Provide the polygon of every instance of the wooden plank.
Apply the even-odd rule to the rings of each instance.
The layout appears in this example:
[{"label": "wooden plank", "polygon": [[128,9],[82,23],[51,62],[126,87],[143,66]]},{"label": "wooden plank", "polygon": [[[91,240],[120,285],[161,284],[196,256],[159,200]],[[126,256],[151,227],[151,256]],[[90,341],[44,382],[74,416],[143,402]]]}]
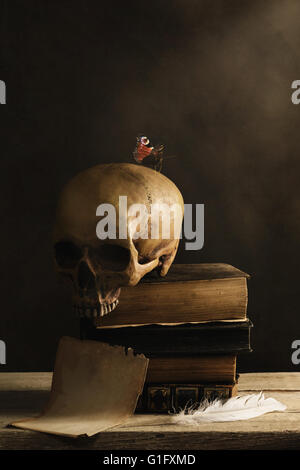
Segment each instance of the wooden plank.
[{"label": "wooden plank", "polygon": [[[241,373],[239,380],[239,390],[242,391],[281,390],[300,391],[300,372],[280,372],[278,373]],[[46,372],[30,373],[32,372],[20,373],[9,372],[7,373],[0,373],[0,391],[19,390],[49,390],[51,386],[52,372]]]},{"label": "wooden plank", "polygon": [[0,450],[107,450],[218,450],[245,450],[249,449],[256,450],[277,450],[281,449],[288,450],[299,450],[300,439],[299,434],[291,433],[271,433],[253,432],[250,437],[248,433],[221,433],[217,432],[211,433],[201,433],[197,432],[187,433],[165,433],[162,431],[155,433],[150,432],[142,434],[138,432],[126,433],[103,433],[100,437],[96,437],[75,439],[61,438],[58,436],[42,434],[37,437],[33,435],[35,433],[28,431],[23,431],[21,436],[18,432],[14,432],[9,436],[1,436],[0,446]]},{"label": "wooden plank", "polygon": [[[173,424],[171,415],[143,414],[137,414],[133,416],[124,424],[104,432],[113,433],[118,431],[118,433],[131,432],[138,432],[143,433],[152,432],[156,433],[161,431],[178,433],[185,432],[189,433],[194,431],[206,433],[213,432],[245,432],[249,433],[257,431],[264,432],[282,432],[284,431],[300,433],[300,392],[265,392],[266,397],[271,396],[288,406],[286,412],[277,412],[271,413],[249,420],[224,423],[203,423],[198,427]],[[19,404],[15,407],[11,407],[4,410],[5,403],[1,400],[1,413],[0,417],[1,427],[1,433],[4,433],[4,427],[8,425],[12,420],[18,420],[29,416],[33,416],[39,414],[40,408],[36,405],[36,401],[29,403]],[[40,395],[40,401],[48,397],[45,395]],[[5,432],[12,432],[10,430]],[[17,431],[22,433],[23,431]]]},{"label": "wooden plank", "polygon": [[16,372],[5,372],[7,373],[2,372],[0,375],[0,392],[5,391],[37,390],[49,390],[51,387],[52,376],[52,372]]},{"label": "wooden plank", "polygon": [[238,390],[242,391],[281,390],[286,391],[300,391],[300,372],[279,372],[277,373],[249,373],[241,374],[239,379]]},{"label": "wooden plank", "polygon": [[[6,428],[7,424],[17,419],[37,415],[48,398],[51,379],[51,373],[18,374],[10,373],[1,373],[0,378],[0,449],[97,449],[101,450],[110,449],[150,449],[178,449],[182,450],[209,449],[300,449],[300,391],[295,391],[300,383],[300,373],[259,374],[242,374],[240,381],[244,390],[240,394],[244,394],[264,388],[269,390],[264,395],[273,397],[287,405],[287,411],[267,414],[250,420],[227,423],[204,423],[197,427],[177,425],[173,424],[170,415],[135,415],[124,424],[87,439],[71,439],[34,432],[11,428]],[[275,391],[279,388],[287,385],[291,390]]]},{"label": "wooden plank", "polygon": [[299,450],[300,439],[298,434],[290,433],[273,433],[271,437],[269,433],[255,432],[250,437],[248,433],[200,433],[196,432],[190,433],[169,433],[167,434],[163,432],[142,434],[137,432],[125,433],[104,434],[100,437],[92,437],[88,439],[70,439],[47,435],[33,436],[33,432],[27,431],[23,431],[22,435],[15,433],[9,436],[1,436],[0,450],[106,450],[209,450],[245,450],[249,449],[256,450]]}]

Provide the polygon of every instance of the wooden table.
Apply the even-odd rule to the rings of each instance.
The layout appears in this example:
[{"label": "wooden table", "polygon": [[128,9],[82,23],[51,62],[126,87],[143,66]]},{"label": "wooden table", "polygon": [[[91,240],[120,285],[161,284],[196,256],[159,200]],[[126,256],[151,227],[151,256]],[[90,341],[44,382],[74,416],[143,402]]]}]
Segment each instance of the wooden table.
[{"label": "wooden table", "polygon": [[52,375],[48,373],[0,373],[0,449],[92,449],[96,450],[135,449],[179,450],[212,449],[300,449],[300,373],[270,373],[242,374],[239,383],[239,393],[243,394],[256,392],[264,390],[266,396],[272,396],[288,406],[286,411],[267,414],[250,420],[236,422],[203,424],[196,427],[176,425],[172,424],[168,415],[135,415],[124,424],[90,438],[71,439],[47,434],[5,427],[12,421],[38,414],[48,398]]}]

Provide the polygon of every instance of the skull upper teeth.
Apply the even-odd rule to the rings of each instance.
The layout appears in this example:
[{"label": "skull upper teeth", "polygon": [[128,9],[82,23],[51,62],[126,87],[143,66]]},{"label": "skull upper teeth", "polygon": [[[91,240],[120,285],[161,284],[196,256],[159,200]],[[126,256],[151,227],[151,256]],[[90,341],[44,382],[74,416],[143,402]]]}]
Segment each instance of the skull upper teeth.
[{"label": "skull upper teeth", "polygon": [[74,309],[76,316],[78,316],[82,318],[96,318],[101,317],[111,312],[116,308],[119,303],[119,299],[109,304],[108,303],[100,304],[99,304],[95,306],[83,305],[74,305]]}]

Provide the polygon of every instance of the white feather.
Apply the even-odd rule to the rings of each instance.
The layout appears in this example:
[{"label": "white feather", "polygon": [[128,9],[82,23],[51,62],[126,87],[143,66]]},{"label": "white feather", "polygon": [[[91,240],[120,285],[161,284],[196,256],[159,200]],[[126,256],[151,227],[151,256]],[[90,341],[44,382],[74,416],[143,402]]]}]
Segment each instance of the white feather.
[{"label": "white feather", "polygon": [[244,420],[256,417],[274,411],[283,411],[287,408],[285,405],[272,398],[265,398],[262,392],[261,393],[249,395],[233,397],[224,402],[222,399],[217,399],[212,402],[206,401],[202,402],[198,408],[187,408],[172,416],[173,420],[179,424],[190,424],[195,425],[206,422],[220,422]]}]

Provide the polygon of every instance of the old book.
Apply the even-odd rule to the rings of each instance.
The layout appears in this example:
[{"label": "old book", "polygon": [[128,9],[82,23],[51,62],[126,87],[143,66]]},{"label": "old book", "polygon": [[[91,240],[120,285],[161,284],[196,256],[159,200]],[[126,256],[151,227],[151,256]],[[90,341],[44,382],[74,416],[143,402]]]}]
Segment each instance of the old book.
[{"label": "old book", "polygon": [[212,401],[217,398],[228,399],[237,394],[237,383],[231,384],[215,384],[203,383],[191,384],[187,383],[181,384],[164,383],[156,384],[151,383],[149,384],[145,384],[143,391],[139,398],[136,409],[136,413],[167,413],[174,410],[178,411],[187,407],[195,405],[205,399]]},{"label": "old book", "polygon": [[128,326],[121,328],[95,328],[88,319],[81,319],[81,334],[83,339],[91,339],[106,342],[113,345],[120,345],[133,348],[138,353],[144,353],[147,357],[178,356],[191,356],[195,355],[228,354],[232,353],[237,354],[251,352],[250,339],[250,332],[252,325],[250,320],[243,321],[221,322],[212,322],[193,324],[183,324],[171,326],[165,325]]},{"label": "old book", "polygon": [[228,264],[210,264],[173,264],[165,278],[154,274],[144,277],[137,286],[122,288],[120,303],[114,311],[103,317],[95,319],[95,325],[99,328],[120,327],[134,325],[194,323],[212,321],[240,321],[246,319],[247,301],[247,274]]},{"label": "old book", "polygon": [[160,383],[164,382],[171,383],[229,383],[234,383],[236,379],[236,355],[219,355],[207,356],[182,357],[167,357],[149,358],[145,383]]}]

